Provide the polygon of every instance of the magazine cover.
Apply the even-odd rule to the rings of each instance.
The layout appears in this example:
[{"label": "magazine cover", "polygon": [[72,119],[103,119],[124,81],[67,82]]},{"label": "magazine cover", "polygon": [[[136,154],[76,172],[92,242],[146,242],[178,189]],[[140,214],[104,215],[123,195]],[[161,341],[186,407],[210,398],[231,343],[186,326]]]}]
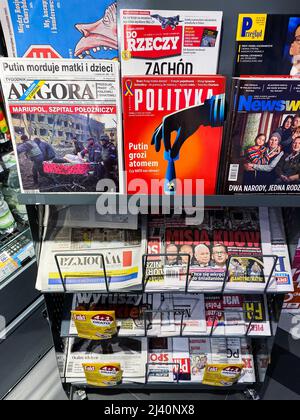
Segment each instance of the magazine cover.
[{"label": "magazine cover", "polygon": [[113,59],[118,57],[117,22],[117,0],[90,0],[88,5],[80,0],[30,0],[32,1],[1,0],[0,9],[0,18],[4,34],[8,55],[12,57],[44,58]]},{"label": "magazine cover", "polygon": [[267,301],[266,297],[262,295],[247,295],[205,295],[205,308],[207,328],[207,334],[212,334],[214,336],[243,336],[247,334],[249,337],[266,336],[271,336],[271,331]]},{"label": "magazine cover", "polygon": [[241,378],[240,377],[239,383],[254,383],[256,382],[256,378],[254,361],[252,345],[250,340],[246,338],[241,338],[241,349],[242,361],[244,365]]},{"label": "magazine cover", "polygon": [[207,365],[211,363],[211,344],[209,338],[201,338],[197,339],[189,339],[189,346],[191,365],[191,382],[202,382],[204,375],[204,371]]},{"label": "magazine cover", "polygon": [[180,382],[191,381],[191,361],[190,357],[189,338],[173,338],[173,349],[172,362],[175,364],[174,369],[174,380]]},{"label": "magazine cover", "polygon": [[173,343],[171,338],[150,338],[148,344],[148,364],[147,381],[151,383],[152,382],[174,382],[174,365],[172,365]]},{"label": "magazine cover", "polygon": [[76,382],[76,378],[80,382],[85,382],[85,377],[82,363],[120,363],[123,371],[123,382],[131,382],[144,383],[146,373],[145,369],[147,361],[147,339],[131,338],[121,338],[114,338],[110,340],[105,340],[98,342],[75,338],[69,339],[69,345],[66,369],[66,382]]},{"label": "magazine cover", "polygon": [[213,74],[217,73],[221,35],[222,19],[223,12],[197,11],[141,10],[134,9],[130,10],[120,10],[121,30],[121,48],[122,76],[137,75]]},{"label": "magazine cover", "polygon": [[235,65],[235,76],[252,75],[288,75],[293,76],[300,75],[300,14],[296,15],[280,14],[240,14],[238,18],[237,37]]},{"label": "magazine cover", "polygon": [[278,79],[234,79],[235,99],[231,105],[232,109],[231,126],[228,136],[228,142],[230,150],[227,177],[226,193],[244,193],[299,194],[300,190],[300,103],[299,99],[300,85],[300,80]]},{"label": "magazine cover", "polygon": [[206,335],[205,305],[204,304],[204,295],[200,294],[188,294],[190,295],[181,294],[155,293],[153,296],[153,329],[151,334],[159,336],[177,336],[184,335],[189,336]]},{"label": "magazine cover", "polygon": [[0,63],[2,88],[3,88],[12,134],[15,152],[18,158],[18,168],[22,193],[92,193],[97,191],[108,192],[123,192],[122,166],[123,162],[119,86],[119,66],[117,62],[107,61],[44,60],[22,59],[7,59],[3,58]]},{"label": "magazine cover", "polygon": [[43,263],[39,267],[36,286],[38,290],[49,291],[63,291],[64,287],[69,290],[80,291],[105,291],[107,286],[113,291],[140,286],[142,281],[142,256],[145,251],[145,233],[143,228],[138,230],[108,229],[87,229],[53,228],[49,226],[45,233],[40,258]]},{"label": "magazine cover", "polygon": [[152,308],[152,294],[128,294],[124,293],[120,294],[98,294],[78,293],[69,298],[66,302],[64,317],[62,324],[62,336],[68,336],[72,335],[77,336],[77,332],[74,321],[71,318],[71,310],[82,311],[101,311],[106,310],[115,312],[118,331],[118,336],[144,336],[147,331],[151,328],[151,320],[149,320],[149,315],[146,316],[145,311],[150,311]]},{"label": "magazine cover", "polygon": [[[144,77],[123,77],[124,140],[125,160],[125,166],[127,174],[127,190],[129,194],[136,192],[136,179],[140,180],[139,187],[139,193],[196,195],[196,180],[204,180],[205,195],[214,194],[216,190],[219,157],[222,141],[225,98],[225,78],[221,76],[146,76]],[[192,180],[192,182],[186,182],[182,185],[184,180]]]},{"label": "magazine cover", "polygon": [[245,312],[245,332],[249,327],[248,335],[249,337],[268,336],[272,335],[271,329],[271,325],[268,306],[267,297],[264,295],[245,295],[243,298],[243,308]]},{"label": "magazine cover", "polygon": [[165,257],[155,257],[155,251],[152,258],[158,260],[163,268],[163,273],[157,265],[154,272],[150,267],[150,272],[146,272],[149,290],[160,288],[185,290],[187,283],[187,270],[189,275],[188,282],[188,288],[190,292],[221,292],[225,283],[225,291],[235,293],[248,291],[257,292],[264,290],[268,271],[264,273],[264,260],[262,251],[261,234],[258,209],[225,209],[217,211],[222,213],[223,226],[220,226],[219,219],[214,217],[216,212],[208,210],[203,224],[198,226],[186,226],[184,217],[180,223],[176,217],[173,224],[173,218],[166,218],[162,226],[150,224],[150,238],[160,237],[160,245],[161,253],[166,253]]}]

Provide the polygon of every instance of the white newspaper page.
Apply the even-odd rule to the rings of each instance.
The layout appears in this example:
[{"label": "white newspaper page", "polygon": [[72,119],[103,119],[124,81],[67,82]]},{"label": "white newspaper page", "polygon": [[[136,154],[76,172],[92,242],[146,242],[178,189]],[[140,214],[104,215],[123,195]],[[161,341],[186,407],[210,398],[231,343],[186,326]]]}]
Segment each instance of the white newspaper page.
[{"label": "white newspaper page", "polygon": [[206,333],[205,305],[204,296],[203,294],[179,295],[175,294],[177,295],[173,295],[173,302],[174,310],[176,311],[175,315],[175,319],[176,335],[179,335],[182,328],[183,335],[202,335]]},{"label": "white newspaper page", "polygon": [[242,337],[241,341],[241,345],[242,361],[244,364],[244,368],[242,372],[242,376],[239,381],[239,383],[255,383],[256,381],[255,369],[254,364],[254,358],[252,352],[252,348],[250,340]]},{"label": "white newspaper page", "polygon": [[54,222],[57,227],[80,228],[78,227],[87,228],[103,228],[130,229],[134,230],[138,229],[138,215],[129,215],[112,214],[102,215],[98,213],[96,206],[85,206],[46,206],[44,226],[48,225],[49,221]]},{"label": "white newspaper page", "polygon": [[[118,330],[118,336],[145,336],[145,327],[148,332],[151,331],[151,322],[146,317],[146,323],[145,325],[146,310],[152,310],[152,295],[148,294],[128,294],[124,293],[120,294],[100,294],[78,293],[73,296],[72,310],[85,311],[95,311],[110,310],[115,311]],[[77,335],[77,330],[74,322],[69,313],[69,321],[68,330],[65,332],[69,335]]]},{"label": "white newspaper page", "polygon": [[85,383],[85,377],[82,365],[84,363],[100,363],[105,362],[120,363],[123,371],[123,382],[133,382],[144,383],[146,374],[147,352],[147,340],[136,338],[114,338],[111,340],[107,340],[99,342],[76,339],[70,339],[68,357],[66,371],[66,378],[67,382],[73,382],[73,378]]},{"label": "white newspaper page", "polygon": [[[141,285],[142,279],[142,256],[145,251],[145,241],[143,228],[136,231],[116,229],[71,229],[65,228],[52,230],[50,226],[42,245],[40,261],[44,263],[39,265],[37,284],[38,290],[49,291],[64,291],[63,282],[67,290],[84,291],[106,290],[105,273],[110,290],[114,291]],[[61,271],[59,273],[58,265]]]},{"label": "white newspaper page", "polygon": [[172,346],[172,338],[151,338],[149,341],[148,366],[148,382],[174,382],[174,373],[173,375],[174,367],[172,364],[172,355],[173,351]]}]

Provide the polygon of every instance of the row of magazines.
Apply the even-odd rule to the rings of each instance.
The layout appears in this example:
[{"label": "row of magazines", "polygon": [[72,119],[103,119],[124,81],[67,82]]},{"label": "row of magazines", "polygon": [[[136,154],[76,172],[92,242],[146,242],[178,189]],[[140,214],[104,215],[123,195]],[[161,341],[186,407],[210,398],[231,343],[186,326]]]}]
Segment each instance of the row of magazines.
[{"label": "row of magazines", "polygon": [[105,333],[115,324],[114,336],[123,337],[168,337],[193,336],[230,337],[234,336],[243,337],[267,337],[272,335],[271,325],[268,302],[266,296],[260,295],[222,295],[182,294],[156,293],[152,294],[94,294],[83,293],[66,296],[61,331],[61,337],[76,337],[99,340],[103,338]]},{"label": "row of magazines", "polygon": [[43,263],[39,265],[37,280],[37,289],[46,292],[115,292],[119,291],[154,292],[245,294],[285,293],[293,291],[292,275],[281,210],[265,208],[230,209],[226,208],[204,210],[202,223],[198,220],[196,225],[187,224],[185,216],[150,216],[139,219],[134,216],[102,216],[97,213],[95,208],[84,206],[70,207],[49,207],[45,213],[44,230],[40,259]]},{"label": "row of magazines", "polygon": [[[99,4],[93,0],[86,11],[79,0],[73,0],[63,6],[58,2],[32,1],[30,7],[15,7],[14,0],[4,0],[0,7],[0,15],[9,57],[0,60],[1,81],[14,148],[17,155],[22,193],[91,193],[102,192],[121,193],[207,195],[218,193],[235,194],[247,193],[296,194],[300,192],[300,57],[300,15],[241,14],[238,18],[234,77],[230,93],[227,98],[229,113],[225,115],[226,78],[217,74],[222,28],[222,12],[120,9],[119,42],[117,35],[117,3],[110,0],[102,1],[99,21]],[[205,180],[201,187],[195,180]]]},{"label": "row of magazines", "polygon": [[[122,372],[122,379],[119,383],[136,383],[140,384],[163,383],[181,383],[188,384],[195,383],[216,386],[230,386],[237,382],[241,384],[248,384],[263,380],[270,361],[269,346],[267,340],[259,340],[252,345],[251,339],[241,338],[192,338],[133,338],[127,337],[98,342],[71,338],[66,345],[66,353],[59,353],[59,364],[62,377],[67,383],[82,384],[86,382],[85,367],[98,365],[110,367],[110,375],[113,366],[119,365]],[[237,369],[232,376],[233,368]],[[253,355],[253,347],[255,347],[255,355]],[[214,372],[219,372],[215,377]]]}]

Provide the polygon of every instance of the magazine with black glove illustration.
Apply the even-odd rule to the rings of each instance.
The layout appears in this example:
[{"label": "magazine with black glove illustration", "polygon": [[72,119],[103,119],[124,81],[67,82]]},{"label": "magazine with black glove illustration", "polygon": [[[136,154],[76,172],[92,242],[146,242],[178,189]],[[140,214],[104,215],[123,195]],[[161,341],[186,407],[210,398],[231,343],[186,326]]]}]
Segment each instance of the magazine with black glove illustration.
[{"label": "magazine with black glove illustration", "polygon": [[[159,189],[159,194],[196,194],[195,180],[205,180],[205,194],[211,194],[215,193],[219,156],[221,146],[225,107],[225,78],[221,76],[172,76],[157,77],[132,77],[123,79],[124,137],[128,193],[135,193],[137,179],[141,180],[141,193],[157,194]],[[183,182],[190,184],[183,189]],[[160,189],[156,186],[159,181]]]}]

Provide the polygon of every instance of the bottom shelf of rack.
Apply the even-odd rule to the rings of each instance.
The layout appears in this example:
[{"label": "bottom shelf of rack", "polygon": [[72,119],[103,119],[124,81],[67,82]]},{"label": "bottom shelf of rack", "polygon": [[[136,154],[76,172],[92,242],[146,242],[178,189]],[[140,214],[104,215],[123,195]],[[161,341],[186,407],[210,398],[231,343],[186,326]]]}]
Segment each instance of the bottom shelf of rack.
[{"label": "bottom shelf of rack", "polygon": [[87,383],[71,383],[63,382],[66,384],[78,389],[83,389],[87,390],[89,389],[102,391],[106,389],[115,390],[120,390],[133,389],[142,391],[145,390],[187,390],[210,391],[218,391],[222,392],[227,391],[242,391],[249,387],[255,386],[257,384],[246,384],[248,383],[239,384],[229,387],[215,387],[201,384],[197,383],[186,383],[182,382],[178,383],[151,383],[145,384],[135,383],[121,384],[116,386],[110,387],[98,387],[86,384]]}]

